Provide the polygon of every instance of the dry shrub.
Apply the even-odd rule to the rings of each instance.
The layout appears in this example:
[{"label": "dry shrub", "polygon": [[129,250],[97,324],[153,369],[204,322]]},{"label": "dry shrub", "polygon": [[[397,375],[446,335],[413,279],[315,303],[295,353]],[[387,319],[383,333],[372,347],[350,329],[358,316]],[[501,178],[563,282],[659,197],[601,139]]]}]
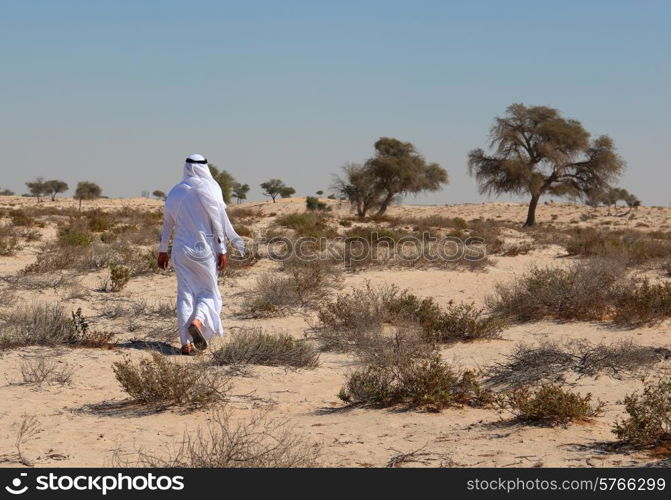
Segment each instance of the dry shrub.
[{"label": "dry shrub", "polygon": [[[169,468],[290,468],[313,467],[318,466],[319,448],[300,434],[285,420],[272,420],[266,412],[257,412],[246,420],[235,420],[226,408],[215,411],[205,429],[201,428],[192,434],[186,433],[177,451],[166,457],[156,456],[140,450],[135,466]],[[114,465],[130,466],[128,461]]]},{"label": "dry shrub", "polygon": [[652,283],[646,279],[641,280],[631,279],[628,284],[621,289],[614,299],[616,309],[614,319],[617,324],[634,325],[652,324],[671,316],[671,283],[667,282],[659,283]]},{"label": "dry shrub", "polygon": [[348,294],[338,295],[334,302],[323,302],[317,310],[318,324],[316,328],[317,335],[326,349],[348,350],[354,344],[366,342],[367,337],[381,331],[385,323],[400,326],[415,325],[423,331],[426,342],[450,342],[492,338],[498,338],[506,323],[498,317],[484,315],[482,310],[470,304],[449,305],[443,309],[431,298],[420,298],[409,292],[393,286],[383,286],[375,288],[368,283],[364,289],[355,289]]},{"label": "dry shrub", "polygon": [[305,341],[297,340],[286,334],[271,334],[263,332],[262,328],[244,328],[234,333],[229,342],[213,352],[213,362],[218,365],[229,365],[236,366],[249,364],[271,366],[282,366],[292,368],[303,368],[312,369],[318,367],[319,353],[311,344]]},{"label": "dry shrub", "polygon": [[129,267],[122,265],[115,264],[110,267],[110,290],[113,292],[117,292],[122,290],[126,285],[129,281],[131,276],[131,271]]},{"label": "dry shrub", "polygon": [[11,226],[7,225],[0,225],[0,256],[8,256],[15,255],[21,248],[20,242],[16,234],[16,230]]},{"label": "dry shrub", "polygon": [[40,386],[46,383],[54,383],[62,385],[71,383],[73,371],[71,367],[57,362],[44,356],[41,356],[34,360],[27,360],[22,363],[20,367],[23,384],[34,384]]},{"label": "dry shrub", "polygon": [[295,231],[296,236],[300,237],[317,238],[333,238],[337,235],[337,231],[329,225],[329,218],[322,213],[310,212],[303,213],[289,214],[279,217],[274,221],[277,225],[292,229]]},{"label": "dry shrub", "polygon": [[591,257],[598,257],[622,260],[629,265],[639,265],[651,260],[667,258],[671,250],[671,233],[658,232],[646,232],[628,229],[624,230],[604,230],[588,227],[584,228],[574,228],[568,232],[568,241],[564,244],[569,255],[577,255]]},{"label": "dry shrub", "polygon": [[518,344],[513,352],[505,356],[504,361],[486,369],[487,376],[486,380],[489,385],[517,388],[538,383],[563,381],[565,373],[577,363],[573,352],[567,352],[566,346],[550,341],[545,341],[536,346],[525,344]]},{"label": "dry shrub", "polygon": [[505,327],[505,323],[501,318],[483,315],[483,310],[472,304],[449,304],[447,308],[442,308],[431,298],[420,298],[406,291],[402,291],[397,295],[388,297],[386,307],[392,317],[404,321],[417,322],[430,340],[444,343],[449,342],[497,338]]},{"label": "dry shrub", "polygon": [[623,277],[624,269],[616,263],[599,259],[594,259],[583,263],[577,263],[565,269],[559,268],[533,268],[511,284],[497,284],[495,296],[488,298],[488,304],[494,314],[523,322],[552,318],[567,320],[601,320],[612,310],[613,298]]},{"label": "dry shrub", "polygon": [[544,384],[536,388],[526,386],[500,394],[496,398],[498,406],[503,410],[510,411],[519,422],[552,426],[560,425],[564,426],[572,422],[587,421],[601,414],[604,404],[600,402],[592,403],[592,396],[590,392],[584,396],[564,389],[556,384]]},{"label": "dry shrub", "polygon": [[123,389],[131,398],[136,403],[164,408],[169,406],[180,405],[190,407],[201,407],[225,400],[228,391],[230,387],[230,378],[208,370],[171,360],[158,353],[152,353],[150,358],[145,358],[136,363],[126,357],[123,361],[113,363],[112,367],[116,378]]},{"label": "dry shrub", "polygon": [[480,386],[477,375],[472,371],[457,371],[445,363],[436,351],[424,356],[387,356],[371,360],[348,376],[345,384],[337,396],[348,404],[369,406],[378,408],[396,406],[427,409],[433,411],[439,411],[448,407],[468,405],[473,406],[482,406],[490,402],[491,394]]},{"label": "dry shrub", "polygon": [[319,259],[305,261],[296,258],[282,262],[283,275],[276,272],[268,272],[261,275],[257,278],[254,288],[248,293],[242,306],[242,314],[249,317],[264,317],[279,316],[297,307],[308,307],[321,300],[341,284],[341,270],[330,262]]},{"label": "dry shrub", "polygon": [[32,345],[56,345],[63,344],[76,346],[99,347],[108,344],[113,334],[106,332],[89,331],[89,325],[79,309],[68,317],[62,304],[34,303],[28,306],[16,307],[3,316],[2,332],[0,336],[0,347],[5,348]]},{"label": "dry shrub", "polygon": [[506,355],[503,362],[494,365],[486,370],[487,376],[486,381],[493,386],[504,386],[510,388],[519,388],[523,386],[549,382],[554,383],[564,382],[567,374],[572,372],[580,376],[595,376],[606,374],[614,378],[633,377],[671,355],[669,349],[637,345],[630,341],[621,341],[610,344],[602,344],[593,345],[585,341],[568,341],[563,344],[551,341],[544,341],[536,345],[518,344],[511,354]]},{"label": "dry shrub", "polygon": [[625,409],[628,414],[627,418],[615,423],[613,431],[619,439],[639,447],[648,447],[665,444],[671,442],[671,379],[659,380],[655,385],[646,385],[642,394],[636,392],[626,396],[624,401]]}]

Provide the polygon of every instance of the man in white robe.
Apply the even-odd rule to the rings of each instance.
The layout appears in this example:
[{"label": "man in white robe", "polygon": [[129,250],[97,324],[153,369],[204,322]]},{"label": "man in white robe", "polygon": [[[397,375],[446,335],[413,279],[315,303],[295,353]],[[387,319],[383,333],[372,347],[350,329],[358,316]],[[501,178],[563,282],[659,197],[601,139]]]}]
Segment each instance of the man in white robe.
[{"label": "man in white robe", "polygon": [[243,241],[234,231],[226,213],[221,188],[211,175],[206,159],[200,155],[192,155],[185,160],[183,180],[171,190],[166,198],[158,261],[158,267],[166,270],[169,260],[168,252],[170,237],[174,230],[172,258],[177,278],[177,317],[183,354],[193,354],[194,346],[200,350],[207,348],[207,341],[215,335],[224,335],[220,317],[222,301],[218,283],[218,272],[226,268],[228,261],[226,246],[227,238],[242,254],[245,250]]}]

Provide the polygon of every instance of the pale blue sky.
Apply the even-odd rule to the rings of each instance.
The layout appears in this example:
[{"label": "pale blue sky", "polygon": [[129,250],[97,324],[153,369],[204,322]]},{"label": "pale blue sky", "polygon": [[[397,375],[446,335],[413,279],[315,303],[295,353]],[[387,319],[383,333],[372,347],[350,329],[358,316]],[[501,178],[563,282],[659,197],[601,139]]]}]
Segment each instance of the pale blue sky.
[{"label": "pale blue sky", "polygon": [[474,180],[467,176],[466,155],[471,148],[484,146],[492,119],[513,102],[549,105],[580,121],[594,134],[609,134],[630,166],[621,183],[650,205],[671,203],[669,158],[671,99],[671,1],[604,1],[346,1],[39,1],[0,1],[0,146],[3,154],[0,186],[24,193],[24,182],[38,176],[61,178],[73,185],[80,180],[98,181],[108,196],[136,196],[143,190],[168,189],[179,180],[184,156],[198,151],[252,187],[251,199],[261,199],[259,183],[272,177],[282,178],[302,195],[327,188],[341,164],[371,156],[373,142],[382,135],[413,142],[427,158],[447,168],[452,181],[443,191],[416,198],[421,204],[481,201]]}]

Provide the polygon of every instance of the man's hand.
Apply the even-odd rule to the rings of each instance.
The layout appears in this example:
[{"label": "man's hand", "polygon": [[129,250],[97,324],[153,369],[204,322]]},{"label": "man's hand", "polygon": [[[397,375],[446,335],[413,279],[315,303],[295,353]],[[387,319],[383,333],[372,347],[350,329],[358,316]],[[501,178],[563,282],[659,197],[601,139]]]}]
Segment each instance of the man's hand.
[{"label": "man's hand", "polygon": [[217,258],[217,270],[220,271],[224,271],[226,268],[228,264],[228,254],[219,254]]},{"label": "man's hand", "polygon": [[158,257],[157,264],[160,269],[165,270],[167,269],[169,261],[169,256],[167,252],[161,252]]}]

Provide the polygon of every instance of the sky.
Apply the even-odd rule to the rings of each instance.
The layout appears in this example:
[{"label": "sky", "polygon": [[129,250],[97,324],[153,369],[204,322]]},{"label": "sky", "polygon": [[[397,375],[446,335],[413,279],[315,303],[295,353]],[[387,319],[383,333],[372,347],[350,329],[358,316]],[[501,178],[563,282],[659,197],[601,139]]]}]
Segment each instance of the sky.
[{"label": "sky", "polygon": [[484,201],[465,163],[469,149],[486,146],[491,123],[512,103],[552,106],[583,124],[594,136],[608,134],[629,166],[619,182],[648,205],[671,204],[671,124],[671,0],[456,1],[407,0],[145,1],[0,0],[0,186],[24,194],[26,182],[38,176],[63,179],[73,187],[82,179],[99,183],[108,197],[129,197],[157,189],[166,191],[180,180],[184,156],[198,152],[251,187],[250,200],[263,199],[259,183],[280,177],[301,196],[328,189],[342,164],[371,157],[376,139],[388,136],[412,142],[429,161],[436,162],[448,170],[451,182],[441,191],[408,198],[411,203],[443,204]]}]

